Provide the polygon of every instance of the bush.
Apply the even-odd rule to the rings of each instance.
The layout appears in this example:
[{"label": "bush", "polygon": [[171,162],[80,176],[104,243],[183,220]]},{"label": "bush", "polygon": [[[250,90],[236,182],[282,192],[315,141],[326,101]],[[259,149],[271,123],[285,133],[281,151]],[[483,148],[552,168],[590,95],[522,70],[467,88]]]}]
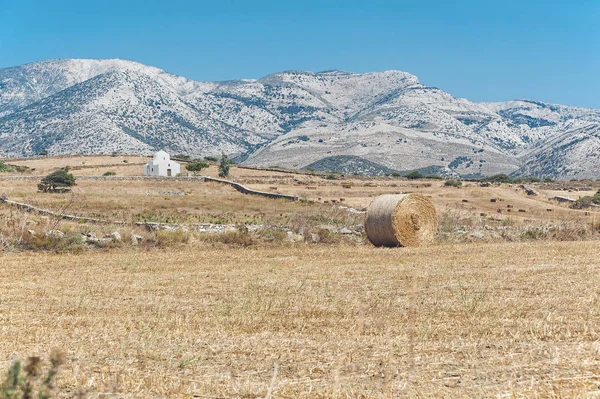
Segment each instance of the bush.
[{"label": "bush", "polygon": [[156,233],[156,244],[162,247],[167,247],[180,244],[185,244],[189,243],[190,237],[190,233],[180,229],[178,230],[158,230]]},{"label": "bush", "polygon": [[449,187],[457,187],[457,188],[462,186],[462,182],[454,179],[449,179],[451,180],[447,180],[444,184],[444,186]]},{"label": "bush", "polygon": [[54,350],[50,356],[50,364],[46,371],[43,370],[43,361],[38,357],[29,357],[23,368],[20,360],[15,360],[9,368],[4,381],[0,385],[0,399],[48,399],[52,397],[55,385],[55,380],[60,368],[66,361],[65,355],[62,352]]},{"label": "bush", "polygon": [[1,161],[0,162],[0,173],[9,173],[14,172],[23,173],[29,170],[29,167],[25,166],[14,165],[6,164],[5,162]]},{"label": "bush", "polygon": [[42,236],[34,235],[36,236],[27,235],[23,236],[20,245],[23,249],[33,251],[43,251],[59,253],[78,253],[87,248],[80,234],[74,233],[65,233],[64,237],[48,236],[50,235]]},{"label": "bush", "polygon": [[206,234],[200,235],[199,238],[202,241],[210,243],[219,243],[234,246],[243,247],[247,247],[251,246],[254,242],[252,237],[249,232],[245,231],[233,231],[229,232]]},{"label": "bush", "polygon": [[432,179],[439,180],[443,180],[443,177],[436,174],[431,174],[424,177],[427,179]]},{"label": "bush", "polygon": [[116,174],[116,172],[112,171],[108,171],[104,173],[103,176],[115,176]]},{"label": "bush", "polygon": [[317,230],[317,234],[319,238],[319,242],[321,243],[328,244],[335,244],[340,243],[341,239],[341,236],[327,229],[322,229]]},{"label": "bush", "polygon": [[186,165],[186,169],[191,172],[195,175],[201,171],[203,169],[209,168],[209,164],[205,162],[194,162]]},{"label": "bush", "polygon": [[498,174],[482,179],[482,181],[486,181],[492,183],[512,183],[515,181],[514,180],[505,174]]},{"label": "bush", "polygon": [[592,204],[596,205],[600,205],[600,191],[593,196],[585,196],[577,200],[571,207],[577,209],[588,208],[588,207],[592,206]]},{"label": "bush", "polygon": [[415,180],[424,178],[424,175],[418,171],[411,171],[403,176],[410,180]]},{"label": "bush", "polygon": [[204,159],[206,161],[213,162],[217,162],[219,161],[218,157],[212,156],[205,156]]}]

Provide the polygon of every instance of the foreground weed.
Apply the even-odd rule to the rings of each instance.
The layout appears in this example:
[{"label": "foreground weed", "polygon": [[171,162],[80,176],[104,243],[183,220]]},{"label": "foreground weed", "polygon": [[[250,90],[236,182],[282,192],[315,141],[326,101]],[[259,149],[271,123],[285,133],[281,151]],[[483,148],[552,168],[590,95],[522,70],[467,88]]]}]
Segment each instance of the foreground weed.
[{"label": "foreground weed", "polygon": [[42,359],[38,357],[29,357],[24,368],[20,360],[15,360],[9,368],[5,379],[0,386],[0,399],[49,399],[54,397],[55,385],[55,380],[60,367],[65,363],[65,354],[56,350],[50,354],[50,364],[44,373]]}]

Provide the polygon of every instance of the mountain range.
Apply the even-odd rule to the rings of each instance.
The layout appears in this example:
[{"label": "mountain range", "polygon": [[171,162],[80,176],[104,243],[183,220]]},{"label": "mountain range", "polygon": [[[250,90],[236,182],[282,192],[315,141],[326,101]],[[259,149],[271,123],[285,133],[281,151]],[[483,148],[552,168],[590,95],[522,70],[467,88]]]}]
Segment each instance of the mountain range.
[{"label": "mountain range", "polygon": [[341,171],[348,173],[387,174],[393,171],[420,170],[447,175],[477,176],[501,173],[554,178],[600,178],[600,110],[588,109],[526,100],[480,103],[454,97],[441,89],[421,84],[416,76],[402,71],[355,73],[334,70],[321,72],[285,71],[261,78],[218,82],[200,82],[173,75],[157,68],[126,60],[61,59],[37,62],[20,66],[0,69],[0,157],[33,156],[45,150],[49,155],[131,153],[150,154],[159,149],[195,157],[220,155],[223,151],[246,165],[273,166]]}]

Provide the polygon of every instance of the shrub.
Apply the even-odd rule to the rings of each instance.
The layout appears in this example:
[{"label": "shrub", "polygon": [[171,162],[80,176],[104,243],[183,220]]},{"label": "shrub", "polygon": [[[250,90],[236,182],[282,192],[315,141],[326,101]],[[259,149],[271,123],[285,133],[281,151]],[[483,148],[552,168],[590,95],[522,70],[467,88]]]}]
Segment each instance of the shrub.
[{"label": "shrub", "polygon": [[0,162],[0,173],[5,172],[14,172],[23,173],[29,170],[29,167],[25,166],[15,165],[6,164],[5,162],[1,161]]},{"label": "shrub", "polygon": [[449,179],[451,180],[447,180],[444,184],[444,186],[449,187],[457,187],[457,188],[462,186],[462,182],[454,179]]},{"label": "shrub", "polygon": [[593,203],[595,205],[600,205],[600,191],[595,194],[596,195],[590,196],[585,196],[579,199],[573,204],[570,206],[573,208],[579,209],[591,207]]},{"label": "shrub", "polygon": [[0,399],[50,399],[54,390],[55,380],[60,368],[66,361],[65,355],[62,352],[54,350],[50,356],[50,365],[44,373],[42,360],[38,357],[29,357],[23,368],[20,360],[15,360],[9,368],[4,381],[0,385]]},{"label": "shrub", "polygon": [[482,179],[482,181],[486,181],[492,183],[512,183],[515,181],[505,174],[498,174]]},{"label": "shrub", "polygon": [[205,242],[212,243],[220,243],[233,246],[246,247],[251,246],[254,242],[249,232],[245,231],[232,231],[230,232],[216,233],[208,234],[204,234],[198,237],[200,240]]},{"label": "shrub", "polygon": [[443,180],[443,177],[439,175],[435,174],[431,174],[424,177],[427,179],[432,179],[439,180]]},{"label": "shrub", "polygon": [[195,175],[201,171],[203,169],[209,168],[209,164],[205,162],[194,162],[186,165],[186,169],[191,172]]},{"label": "shrub", "polygon": [[212,156],[205,156],[204,159],[206,161],[213,162],[217,162],[219,161],[218,157]]},{"label": "shrub", "polygon": [[86,246],[80,234],[74,233],[65,233],[64,237],[48,236],[50,235],[42,236],[38,236],[24,235],[21,240],[20,245],[23,249],[33,251],[45,251],[59,253],[78,253],[83,251],[86,247]]},{"label": "shrub", "polygon": [[340,242],[341,240],[341,236],[327,229],[320,228],[317,232],[318,238],[319,236],[319,241],[320,243],[329,244],[336,244]]},{"label": "shrub", "polygon": [[424,178],[424,175],[418,171],[411,171],[403,176],[410,180],[415,180]]},{"label": "shrub", "polygon": [[180,244],[185,244],[189,243],[190,237],[190,233],[186,231],[178,229],[180,230],[158,230],[156,233],[156,244],[162,247],[166,247],[175,245]]},{"label": "shrub", "polygon": [[391,176],[397,178],[402,177],[402,175],[398,172],[392,172]]},{"label": "shrub", "polygon": [[112,171],[108,171],[104,173],[103,176],[115,176],[116,174],[116,172]]}]

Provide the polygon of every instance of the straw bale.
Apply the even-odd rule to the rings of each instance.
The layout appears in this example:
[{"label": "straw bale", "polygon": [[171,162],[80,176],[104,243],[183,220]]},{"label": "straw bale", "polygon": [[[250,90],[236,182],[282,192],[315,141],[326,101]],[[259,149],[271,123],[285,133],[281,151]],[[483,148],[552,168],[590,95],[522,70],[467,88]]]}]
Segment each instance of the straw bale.
[{"label": "straw bale", "polygon": [[437,232],[437,215],[434,205],[427,197],[417,194],[389,194],[376,197],[368,207],[365,220],[365,230],[370,241],[376,246],[385,246],[390,247],[403,246],[412,247],[425,245],[433,241]]}]

